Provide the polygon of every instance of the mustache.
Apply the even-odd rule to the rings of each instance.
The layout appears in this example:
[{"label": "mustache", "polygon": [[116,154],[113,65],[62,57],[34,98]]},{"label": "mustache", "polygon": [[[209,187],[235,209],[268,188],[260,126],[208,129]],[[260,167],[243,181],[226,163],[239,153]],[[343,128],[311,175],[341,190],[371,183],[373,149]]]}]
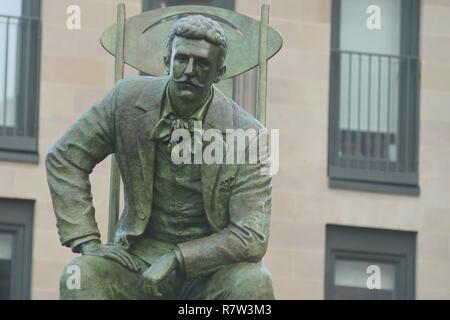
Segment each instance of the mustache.
[{"label": "mustache", "polygon": [[188,84],[198,88],[202,88],[206,86],[205,85],[199,82],[197,79],[193,78],[189,78],[185,76],[182,77],[177,79],[175,79],[173,80],[177,83],[184,84]]}]

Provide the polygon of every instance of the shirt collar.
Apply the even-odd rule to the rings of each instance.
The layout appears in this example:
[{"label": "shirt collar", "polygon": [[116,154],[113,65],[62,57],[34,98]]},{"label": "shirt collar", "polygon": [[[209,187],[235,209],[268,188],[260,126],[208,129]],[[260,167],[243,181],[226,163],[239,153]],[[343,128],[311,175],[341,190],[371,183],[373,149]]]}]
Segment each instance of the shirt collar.
[{"label": "shirt collar", "polygon": [[[197,121],[204,121],[206,115],[214,95],[214,90],[215,89],[211,88],[210,96],[209,97],[205,103],[192,114],[187,118],[189,119],[193,119]],[[165,91],[165,97],[162,109],[161,118],[167,117],[170,113],[174,115],[178,118],[178,116],[172,107],[169,94],[169,84],[167,84]]]}]

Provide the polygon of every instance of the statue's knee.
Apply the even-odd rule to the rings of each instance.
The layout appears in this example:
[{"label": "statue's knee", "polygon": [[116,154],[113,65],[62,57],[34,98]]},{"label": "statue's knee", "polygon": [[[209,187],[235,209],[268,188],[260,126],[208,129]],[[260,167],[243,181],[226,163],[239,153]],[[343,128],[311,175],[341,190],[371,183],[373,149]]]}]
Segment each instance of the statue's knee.
[{"label": "statue's knee", "polygon": [[138,292],[139,277],[134,277],[135,273],[129,272],[117,263],[104,258],[92,256],[81,256],[73,260],[66,266],[60,279],[60,298],[64,300],[83,299],[96,299],[100,300],[111,299],[135,299],[139,297]]},{"label": "statue's knee", "polygon": [[229,283],[233,285],[229,288],[233,299],[266,299],[264,300],[274,299],[273,287],[271,274],[265,266],[257,263],[245,263],[236,265],[229,274]]},{"label": "statue's knee", "polygon": [[76,292],[76,290],[80,290],[83,285],[83,289],[88,288],[91,284],[96,282],[91,281],[91,279],[97,279],[100,274],[103,273],[101,270],[104,262],[102,258],[90,256],[81,256],[74,259],[66,265],[61,275],[60,280],[60,288],[61,292],[69,290]]},{"label": "statue's knee", "polygon": [[245,274],[245,278],[248,279],[248,286],[256,289],[257,288],[268,288],[272,289],[272,279],[271,275],[269,271],[266,267],[259,264],[248,264],[250,265],[244,274]]}]

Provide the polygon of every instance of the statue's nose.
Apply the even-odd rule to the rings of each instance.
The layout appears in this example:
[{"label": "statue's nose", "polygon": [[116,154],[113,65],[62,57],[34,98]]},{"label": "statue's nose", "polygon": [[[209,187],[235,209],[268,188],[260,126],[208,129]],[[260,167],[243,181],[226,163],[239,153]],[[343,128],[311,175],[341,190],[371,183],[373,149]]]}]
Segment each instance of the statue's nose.
[{"label": "statue's nose", "polygon": [[184,73],[187,75],[193,75],[194,67],[193,58],[189,58],[189,60]]}]

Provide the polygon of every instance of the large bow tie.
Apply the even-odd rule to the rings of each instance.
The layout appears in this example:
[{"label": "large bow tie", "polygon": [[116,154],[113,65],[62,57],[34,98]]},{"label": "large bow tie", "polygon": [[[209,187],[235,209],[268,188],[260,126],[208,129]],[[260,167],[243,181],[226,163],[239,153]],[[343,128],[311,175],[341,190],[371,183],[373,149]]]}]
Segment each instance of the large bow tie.
[{"label": "large bow tie", "polygon": [[183,119],[179,118],[172,112],[167,115],[159,120],[154,129],[150,138],[154,141],[168,143],[167,147],[169,152],[171,152],[174,146],[182,141],[172,140],[172,135],[173,131],[179,129],[183,129],[189,131],[191,138],[191,153],[195,152],[194,151],[194,139],[199,139],[194,133],[195,125],[195,121],[201,121],[195,118]]},{"label": "large bow tie", "polygon": [[173,131],[179,129],[183,129],[189,131],[191,138],[191,153],[194,154],[194,140],[199,140],[197,145],[202,145],[202,140],[201,135],[195,134],[195,124],[197,121],[201,123],[213,98],[214,91],[211,90],[209,97],[202,107],[192,114],[190,118],[184,119],[181,118],[176,115],[171,106],[169,91],[169,86],[167,86],[166,91],[167,105],[165,109],[163,106],[163,114],[165,113],[157,123],[152,131],[151,138],[154,141],[168,143],[168,149],[170,153],[174,146],[182,141],[176,141],[172,139]]},{"label": "large bow tie", "polygon": [[184,129],[188,130],[192,134],[194,131],[194,122],[199,120],[193,118],[187,119],[183,119],[177,118],[174,113],[169,113],[168,115],[160,119],[156,125],[152,133],[152,140],[162,142],[170,142],[173,131],[179,129]]}]

